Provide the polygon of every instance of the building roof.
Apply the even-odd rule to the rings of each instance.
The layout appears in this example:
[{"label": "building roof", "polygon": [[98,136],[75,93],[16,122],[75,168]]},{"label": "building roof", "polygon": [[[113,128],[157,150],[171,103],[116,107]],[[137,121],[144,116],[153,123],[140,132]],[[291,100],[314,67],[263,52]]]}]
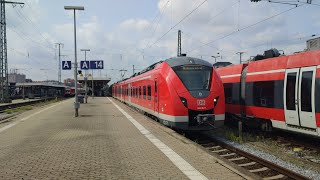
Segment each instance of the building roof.
[{"label": "building roof", "polygon": [[[106,81],[107,83],[112,80],[110,79],[112,78],[100,77],[93,77],[93,81]],[[84,81],[84,77],[82,76],[83,77],[78,77],[78,82]],[[87,81],[88,79],[88,81],[92,81],[92,77],[88,77]]]},{"label": "building roof", "polygon": [[27,82],[25,83],[16,83],[16,86],[19,87],[19,86],[24,87],[36,86],[40,86],[55,87],[66,87],[63,85],[55,84],[48,82]]}]

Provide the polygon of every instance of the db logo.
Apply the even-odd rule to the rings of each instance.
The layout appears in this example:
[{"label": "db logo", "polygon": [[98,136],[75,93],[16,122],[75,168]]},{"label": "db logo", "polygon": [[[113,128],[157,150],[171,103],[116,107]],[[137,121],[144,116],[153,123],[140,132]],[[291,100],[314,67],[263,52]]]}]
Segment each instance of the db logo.
[{"label": "db logo", "polygon": [[197,100],[197,105],[200,106],[205,106],[206,104],[205,100]]}]

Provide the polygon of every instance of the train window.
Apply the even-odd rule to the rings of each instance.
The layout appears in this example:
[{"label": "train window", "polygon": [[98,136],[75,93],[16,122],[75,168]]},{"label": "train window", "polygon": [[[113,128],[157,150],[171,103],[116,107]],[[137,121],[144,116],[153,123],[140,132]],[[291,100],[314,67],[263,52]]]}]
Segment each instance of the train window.
[{"label": "train window", "polygon": [[316,81],[315,97],[316,108],[316,112],[320,113],[320,78],[317,78]]},{"label": "train window", "polygon": [[286,106],[288,110],[296,110],[295,100],[296,88],[296,79],[297,73],[295,72],[291,73],[289,73],[287,74],[287,78],[286,95]]},{"label": "train window", "polygon": [[274,107],[274,91],[275,85],[274,81],[262,81],[258,82],[254,82],[253,85],[253,102],[255,106],[268,107]]},{"label": "train window", "polygon": [[143,99],[146,99],[146,86],[143,86]]},{"label": "train window", "polygon": [[232,104],[240,104],[240,83],[233,83],[232,86]]},{"label": "train window", "polygon": [[240,104],[239,98],[240,92],[240,83],[226,83],[225,85],[224,83],[225,98],[225,102],[228,104]]},{"label": "train window", "polygon": [[148,100],[151,100],[151,85],[148,85],[147,89],[148,87],[148,98],[147,96]]},{"label": "train window", "polygon": [[155,93],[157,93],[157,81],[155,81]]},{"label": "train window", "polygon": [[307,72],[302,72],[301,89],[301,110],[303,111],[312,112],[311,100],[312,96],[312,83],[313,71],[305,71]]},{"label": "train window", "polygon": [[232,104],[232,83],[225,83],[224,86],[225,98],[225,102],[228,104]]},{"label": "train window", "polygon": [[138,94],[137,89],[138,91],[137,87],[134,87],[134,97],[137,98],[137,92]]},{"label": "train window", "polygon": [[212,73],[212,67],[205,66],[191,65],[182,65],[184,66],[179,66],[173,67],[173,69],[182,82],[189,91],[196,90],[208,90],[210,89]]},{"label": "train window", "polygon": [[141,90],[142,92],[141,88],[142,89],[140,85],[139,90],[139,98],[142,98],[142,93]]}]

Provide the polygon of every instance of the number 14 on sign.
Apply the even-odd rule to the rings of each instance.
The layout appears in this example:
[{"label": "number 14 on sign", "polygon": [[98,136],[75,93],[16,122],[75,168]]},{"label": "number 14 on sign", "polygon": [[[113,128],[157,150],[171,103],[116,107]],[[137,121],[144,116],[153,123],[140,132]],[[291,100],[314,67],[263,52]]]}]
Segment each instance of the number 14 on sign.
[{"label": "number 14 on sign", "polygon": [[103,61],[101,60],[97,60],[99,61],[90,61],[90,69],[103,69]]}]

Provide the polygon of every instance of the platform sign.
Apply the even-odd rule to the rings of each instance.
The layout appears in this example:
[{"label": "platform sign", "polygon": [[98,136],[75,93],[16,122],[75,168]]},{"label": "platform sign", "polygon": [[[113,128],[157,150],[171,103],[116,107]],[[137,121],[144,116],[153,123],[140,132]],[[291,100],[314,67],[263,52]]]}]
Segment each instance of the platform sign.
[{"label": "platform sign", "polygon": [[71,61],[62,61],[62,70],[71,70]]},{"label": "platform sign", "polygon": [[80,67],[81,69],[86,70],[90,69],[90,65],[89,61],[80,61]]},{"label": "platform sign", "polygon": [[103,65],[103,60],[92,60],[94,61],[90,61],[90,69],[103,69],[104,68]]}]

